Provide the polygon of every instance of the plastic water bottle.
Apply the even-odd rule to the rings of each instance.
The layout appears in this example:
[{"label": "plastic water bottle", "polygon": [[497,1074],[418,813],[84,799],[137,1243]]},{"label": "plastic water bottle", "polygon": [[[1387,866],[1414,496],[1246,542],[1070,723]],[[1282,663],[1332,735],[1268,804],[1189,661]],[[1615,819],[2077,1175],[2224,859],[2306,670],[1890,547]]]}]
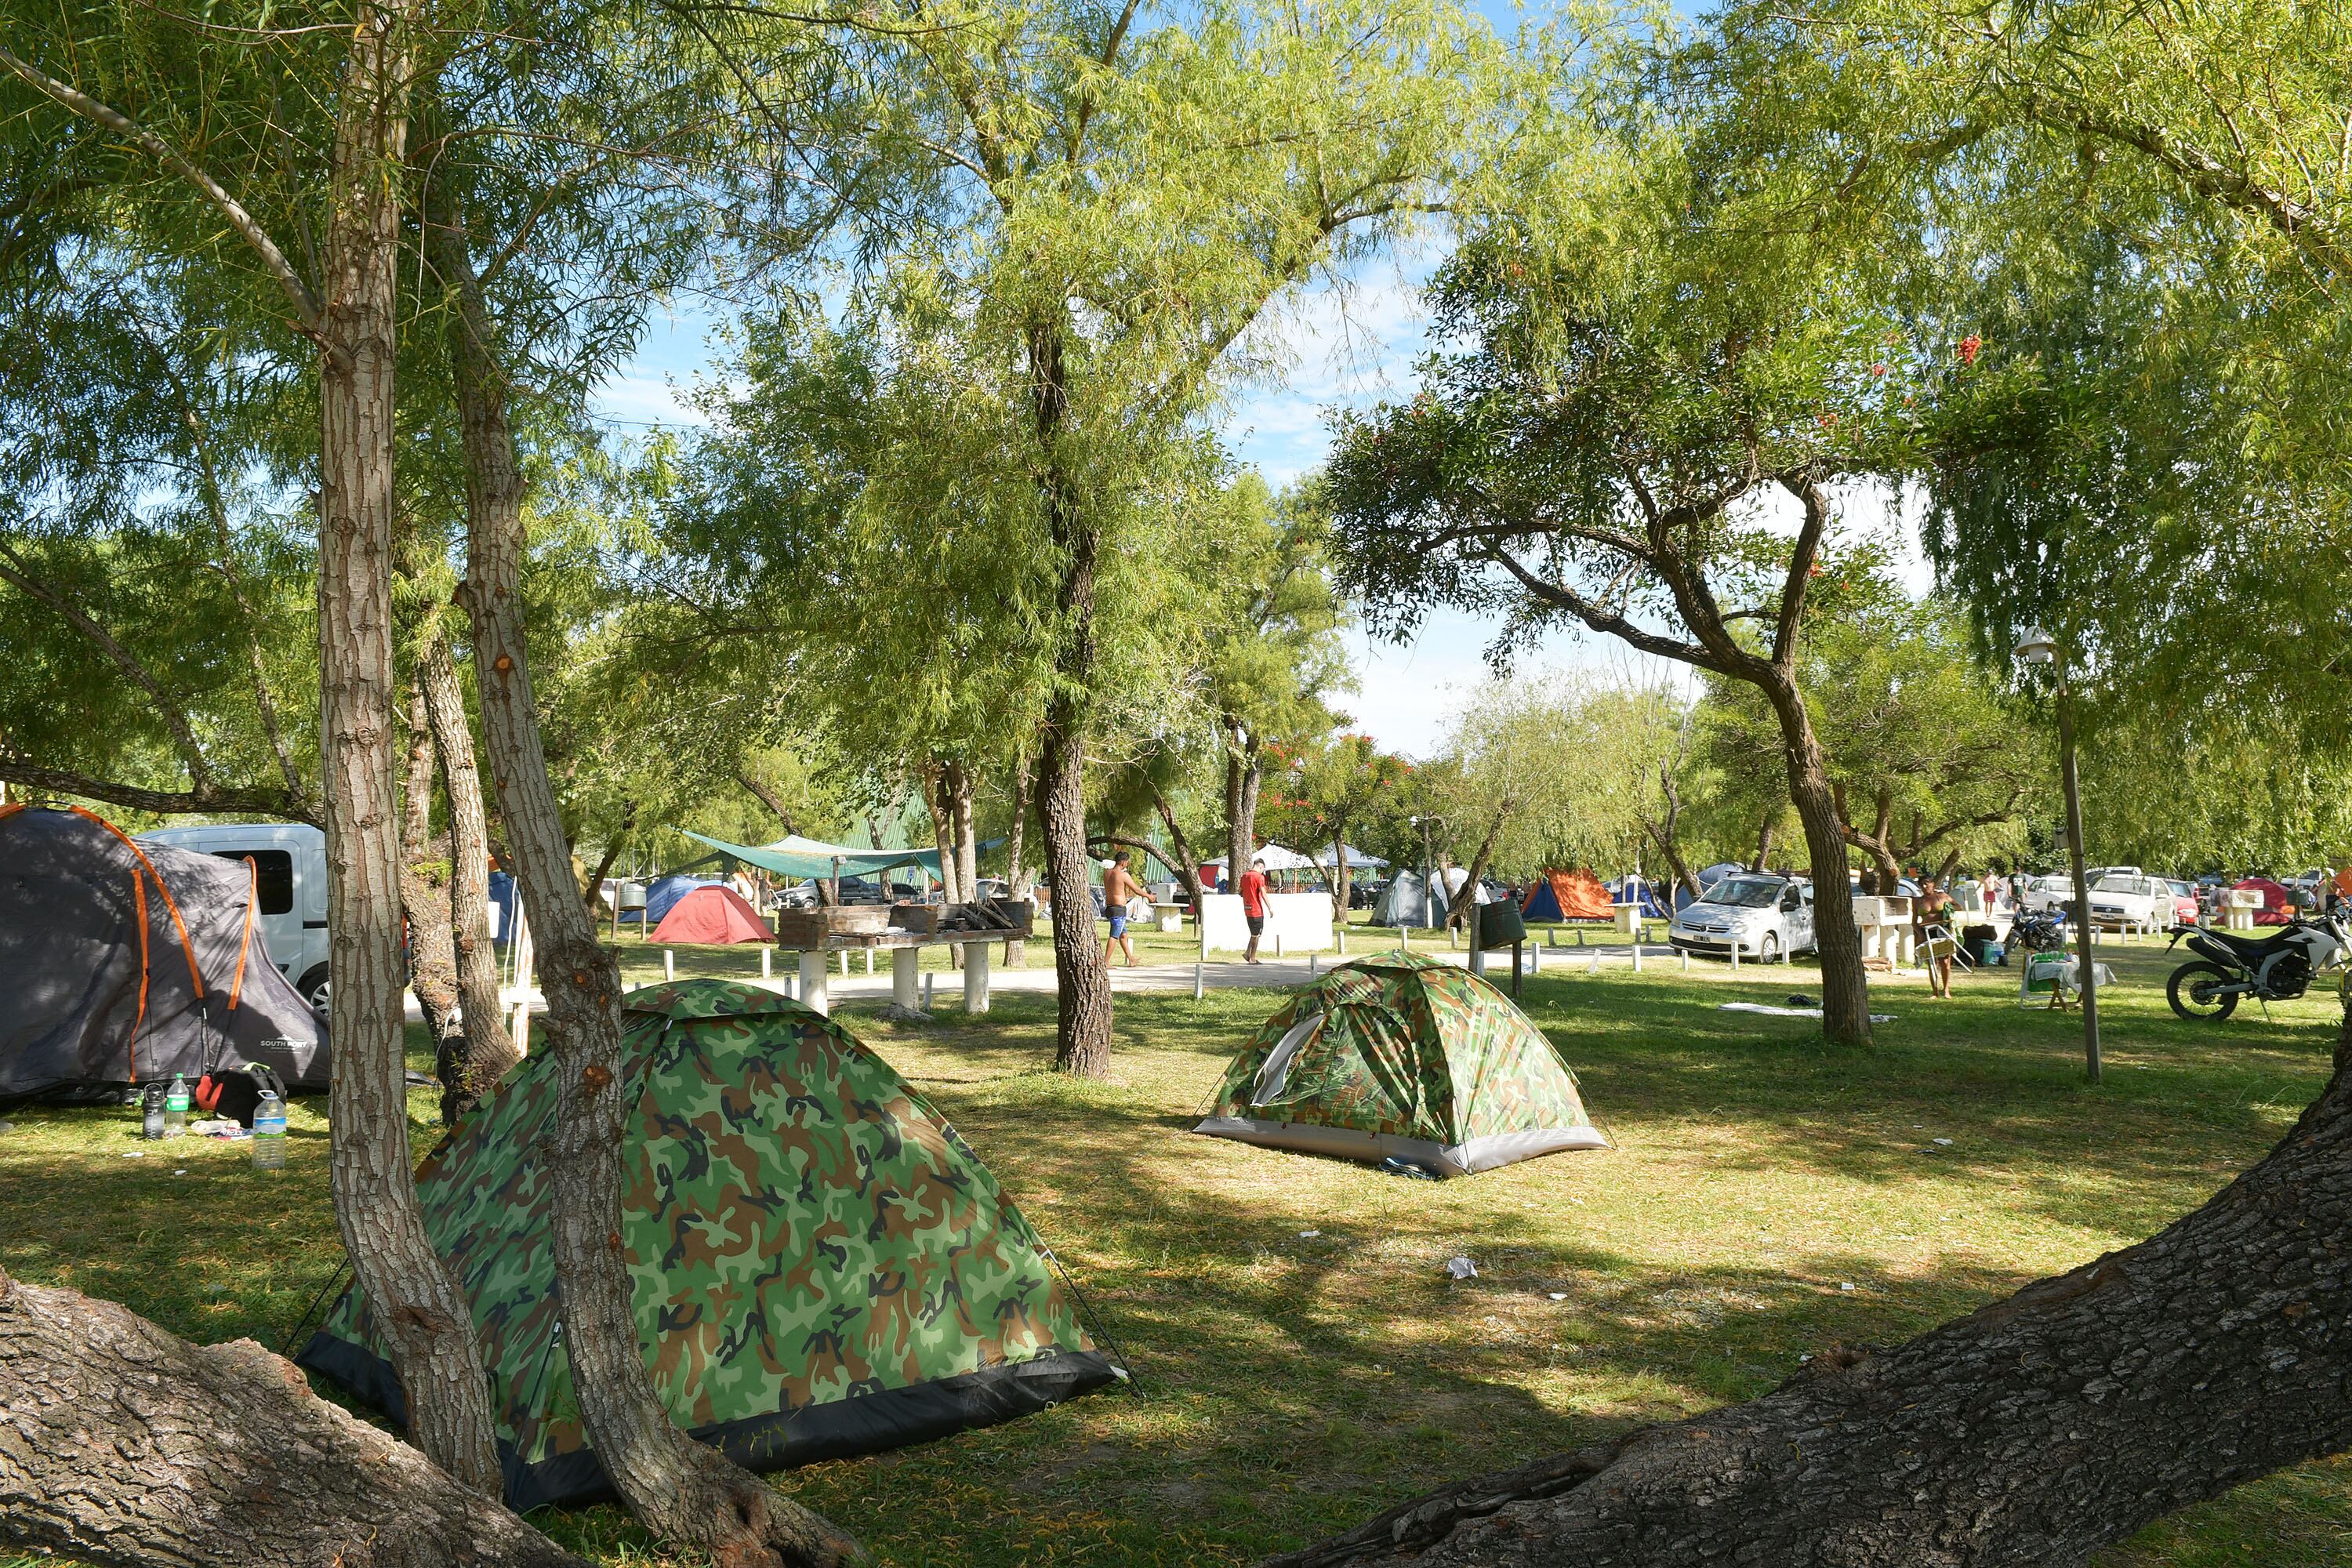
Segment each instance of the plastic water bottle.
[{"label": "plastic water bottle", "polygon": [[164,1102],[167,1086],[160,1082],[151,1081],[142,1090],[142,1136],[147,1141],[160,1141],[164,1137],[165,1121]]},{"label": "plastic water bottle", "polygon": [[285,1104],[274,1092],[265,1089],[255,1110],[251,1142],[252,1168],[258,1170],[283,1170],[287,1160],[287,1116]]},{"label": "plastic water bottle", "polygon": [[166,1095],[163,1134],[166,1139],[180,1137],[185,1133],[188,1111],[191,1101],[190,1091],[184,1076],[176,1073]]}]

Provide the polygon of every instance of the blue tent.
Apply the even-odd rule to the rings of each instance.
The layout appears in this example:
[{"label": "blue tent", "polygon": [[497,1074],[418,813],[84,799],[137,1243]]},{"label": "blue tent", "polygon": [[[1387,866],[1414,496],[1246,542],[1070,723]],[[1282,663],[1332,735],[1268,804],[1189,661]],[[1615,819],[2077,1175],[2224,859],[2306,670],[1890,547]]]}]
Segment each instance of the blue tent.
[{"label": "blue tent", "polygon": [[642,921],[649,924],[656,924],[680,901],[689,893],[701,887],[720,885],[719,879],[702,879],[681,875],[669,875],[654,881],[647,889],[645,910],[624,910],[622,921]]},{"label": "blue tent", "polygon": [[513,878],[504,871],[493,870],[488,878],[487,897],[489,907],[493,942],[502,943],[512,941],[514,932],[514,914],[517,898]]}]

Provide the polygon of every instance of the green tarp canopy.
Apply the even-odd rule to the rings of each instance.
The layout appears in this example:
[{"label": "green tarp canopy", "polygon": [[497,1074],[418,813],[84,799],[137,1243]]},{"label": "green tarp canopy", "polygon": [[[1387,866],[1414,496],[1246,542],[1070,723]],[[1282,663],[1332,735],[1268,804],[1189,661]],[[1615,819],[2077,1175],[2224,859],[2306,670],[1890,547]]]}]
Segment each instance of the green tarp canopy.
[{"label": "green tarp canopy", "polygon": [[940,871],[938,849],[861,851],[793,835],[765,847],[747,847],[686,830],[677,830],[745,863],[784,876],[805,879],[830,879],[837,874],[860,875],[911,865],[920,867],[937,879]]}]

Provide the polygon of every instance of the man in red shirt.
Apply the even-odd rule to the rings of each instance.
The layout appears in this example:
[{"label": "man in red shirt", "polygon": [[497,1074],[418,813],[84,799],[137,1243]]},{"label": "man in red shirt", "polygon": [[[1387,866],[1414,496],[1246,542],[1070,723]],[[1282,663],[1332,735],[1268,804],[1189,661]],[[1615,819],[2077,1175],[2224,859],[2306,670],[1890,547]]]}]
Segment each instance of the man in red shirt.
[{"label": "man in red shirt", "polygon": [[1239,877],[1236,889],[1242,900],[1250,938],[1244,955],[1244,962],[1258,964],[1257,950],[1264,930],[1267,910],[1266,900],[1268,886],[1262,859],[1254,859],[1249,869]]}]

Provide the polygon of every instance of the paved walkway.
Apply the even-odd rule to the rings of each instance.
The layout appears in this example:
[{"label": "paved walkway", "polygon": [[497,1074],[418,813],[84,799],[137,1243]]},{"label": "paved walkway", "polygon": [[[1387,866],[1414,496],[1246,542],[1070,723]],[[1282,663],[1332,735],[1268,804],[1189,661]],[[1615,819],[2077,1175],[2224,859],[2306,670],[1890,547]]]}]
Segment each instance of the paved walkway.
[{"label": "paved walkway", "polygon": [[[1346,959],[1334,953],[1313,957],[1269,958],[1254,966],[1230,956],[1213,959],[1201,968],[1200,980],[1205,989],[1292,989]],[[1597,968],[1631,969],[1632,944],[1584,945],[1528,950],[1528,972],[1588,973]],[[1114,993],[1190,991],[1196,982],[1193,962],[1114,965],[1109,973]],[[991,967],[991,993],[1053,993],[1058,988],[1049,944],[1033,944],[1028,968]],[[886,955],[870,976],[856,959],[846,977],[835,966],[828,975],[827,992],[832,1002],[888,1001],[892,993],[892,977]],[[1643,944],[1643,967],[1658,966],[1709,978],[1734,979],[1729,963],[1707,958],[1686,963],[1675,949],[1661,943]],[[925,971],[937,1005],[960,1007],[963,983],[961,972]],[[772,980],[730,977],[791,995],[790,964],[779,962]],[[1487,974],[1498,984],[1508,985],[1509,954],[1489,954]],[[1467,952],[1416,947],[1414,952],[1456,964],[1467,963]],[[1358,957],[1394,951],[1391,945],[1356,942],[1349,956]],[[411,1023],[423,1020],[412,992],[405,996],[406,1017]],[[532,1011],[544,1011],[544,995],[535,988],[528,995]],[[1760,966],[1753,963],[1742,965],[1738,977],[1752,978]],[[515,994],[509,987],[504,1000],[510,1008]]]}]

